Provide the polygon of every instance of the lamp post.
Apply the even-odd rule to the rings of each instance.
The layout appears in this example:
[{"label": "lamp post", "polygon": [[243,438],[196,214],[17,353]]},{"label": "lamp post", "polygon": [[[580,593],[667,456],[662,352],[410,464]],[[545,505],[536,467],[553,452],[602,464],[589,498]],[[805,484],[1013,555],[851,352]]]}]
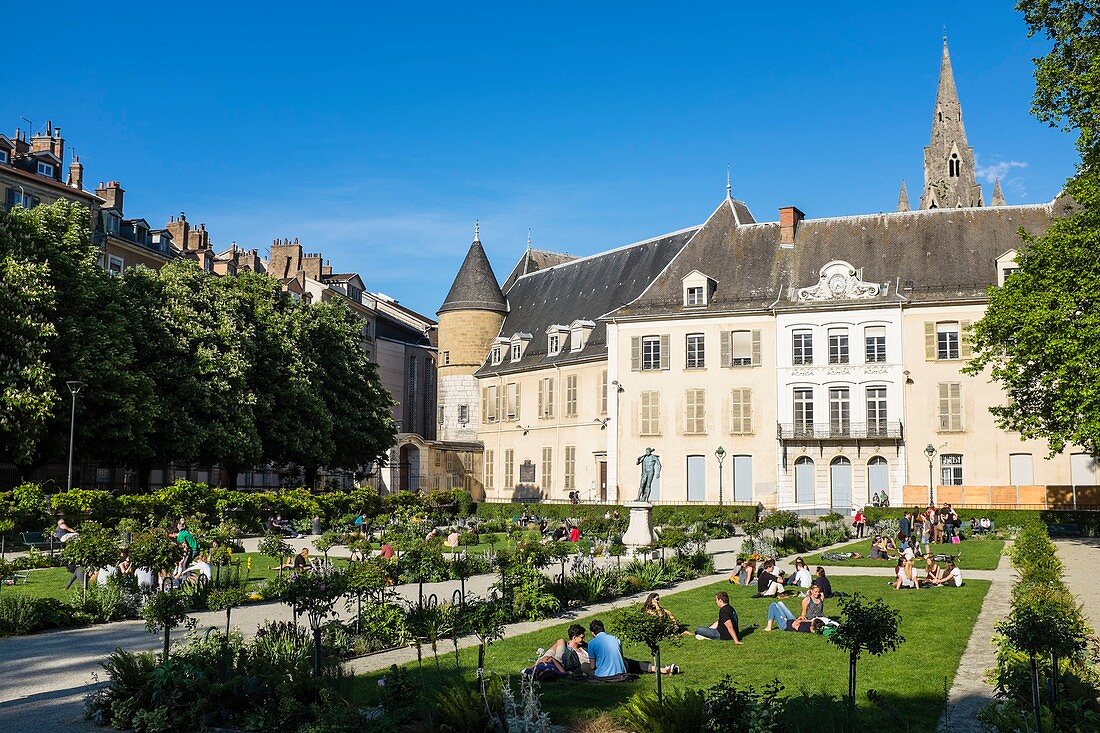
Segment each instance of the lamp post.
[{"label": "lamp post", "polygon": [[66,382],[72,396],[72,401],[69,451],[67,488],[70,491],[73,487],[73,453],[75,426],[75,414],[76,396],[84,385],[81,381],[72,380]]},{"label": "lamp post", "polygon": [[723,506],[723,472],[722,468],[724,459],[726,452],[722,446],[719,446],[715,452],[719,467],[719,506]]},{"label": "lamp post", "polygon": [[933,488],[933,461],[937,451],[932,444],[928,444],[924,451],[924,453],[928,461],[929,471],[929,504],[930,506],[934,504]]}]

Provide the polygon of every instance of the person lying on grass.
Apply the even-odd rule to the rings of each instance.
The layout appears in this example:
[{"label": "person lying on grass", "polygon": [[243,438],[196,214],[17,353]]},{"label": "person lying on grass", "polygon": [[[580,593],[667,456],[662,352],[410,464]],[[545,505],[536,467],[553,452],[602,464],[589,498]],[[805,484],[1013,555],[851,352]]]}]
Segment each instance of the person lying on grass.
[{"label": "person lying on grass", "polygon": [[701,640],[732,640],[735,644],[742,645],[738,623],[738,617],[736,612],[729,603],[729,595],[722,590],[715,595],[715,601],[718,608],[718,619],[712,626],[696,628],[695,638]]},{"label": "person lying on grass", "polygon": [[[655,669],[651,663],[625,658],[622,653],[621,641],[616,637],[606,633],[602,620],[596,619],[590,623],[589,628],[593,635],[592,641],[588,645],[587,651],[594,669],[593,676],[597,678],[610,678],[628,674],[638,675],[654,673]],[[681,673],[677,664],[661,667],[661,673],[668,675]]]},{"label": "person lying on grass", "polygon": [[797,617],[780,601],[773,602],[769,607],[768,622],[763,631],[772,632],[774,624],[781,630],[800,632],[810,632],[813,621],[817,620],[824,616],[824,596],[820,587],[815,585],[810,588],[809,595],[803,599],[801,614]]}]

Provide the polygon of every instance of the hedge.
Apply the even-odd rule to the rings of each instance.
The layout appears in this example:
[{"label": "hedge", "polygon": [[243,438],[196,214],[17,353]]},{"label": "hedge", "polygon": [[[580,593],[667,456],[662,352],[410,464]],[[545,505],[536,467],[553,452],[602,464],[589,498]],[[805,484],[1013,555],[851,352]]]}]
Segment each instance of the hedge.
[{"label": "hedge", "polygon": [[[1003,529],[1009,526],[1021,527],[1030,522],[1039,521],[1048,526],[1071,525],[1079,526],[1082,534],[1089,536],[1100,536],[1100,511],[1064,510],[1040,510],[1024,509],[1018,510],[1004,509],[956,508],[961,521],[967,522],[972,518],[987,518],[994,522],[996,528]],[[865,507],[864,512],[868,522],[873,523],[884,518],[900,519],[906,507]]]},{"label": "hedge", "polygon": [[[623,519],[629,517],[629,510],[621,505],[498,503],[481,503],[476,505],[475,516],[484,519],[503,519],[510,520],[525,513],[534,513],[549,520],[577,519],[582,521],[603,518],[607,513],[617,511]],[[699,522],[718,522],[740,526],[757,521],[758,507],[742,505],[729,506],[690,505],[686,506],[660,505],[653,508],[653,519],[656,524],[690,525]]]}]

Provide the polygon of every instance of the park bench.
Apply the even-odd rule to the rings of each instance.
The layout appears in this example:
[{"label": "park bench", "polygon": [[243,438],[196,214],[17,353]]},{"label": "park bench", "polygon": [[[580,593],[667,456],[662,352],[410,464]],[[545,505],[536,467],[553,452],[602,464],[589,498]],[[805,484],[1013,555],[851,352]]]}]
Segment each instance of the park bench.
[{"label": "park bench", "polygon": [[54,539],[53,535],[47,535],[42,532],[22,532],[21,535],[23,544],[28,548],[38,550],[47,549],[52,553],[54,546]]},{"label": "park bench", "polygon": [[1051,537],[1075,537],[1081,535],[1080,525],[1071,523],[1072,524],[1054,524],[1048,526],[1048,532]]}]

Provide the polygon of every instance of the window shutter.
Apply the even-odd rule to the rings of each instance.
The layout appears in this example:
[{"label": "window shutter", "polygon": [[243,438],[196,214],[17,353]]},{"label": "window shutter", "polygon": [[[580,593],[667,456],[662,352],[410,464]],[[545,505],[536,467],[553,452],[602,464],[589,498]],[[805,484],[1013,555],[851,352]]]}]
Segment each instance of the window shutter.
[{"label": "window shutter", "polygon": [[932,361],[936,360],[937,354],[936,331],[934,322],[925,322],[925,355],[926,361]]},{"label": "window shutter", "polygon": [[481,393],[481,418],[482,422],[487,422],[488,415],[487,412],[487,398],[488,388],[482,388]]},{"label": "window shutter", "polygon": [[496,398],[494,407],[496,420],[500,420],[504,418],[503,411],[503,407],[502,403],[504,400],[504,396],[500,387],[496,388]]},{"label": "window shutter", "polygon": [[668,334],[665,334],[660,336],[660,366],[661,370],[670,370],[670,338]]},{"label": "window shutter", "polygon": [[722,368],[731,366],[731,335],[729,331],[722,331],[720,335],[721,363]]},{"label": "window shutter", "polygon": [[546,398],[545,394],[546,388],[546,380],[540,380],[539,383],[538,408],[538,418],[542,418],[545,413],[545,404]]},{"label": "window shutter", "polygon": [[554,382],[553,378],[547,378],[547,390],[546,413],[547,417],[553,417],[555,405],[554,386]]},{"label": "window shutter", "polygon": [[959,323],[960,337],[960,359],[968,359],[972,358],[972,349],[969,331],[971,321],[966,320]]},{"label": "window shutter", "polygon": [[641,337],[635,335],[631,340],[631,367],[632,371],[640,371],[641,367],[641,358],[642,354]]},{"label": "window shutter", "polygon": [[741,397],[742,411],[742,419],[743,433],[749,434],[753,432],[753,413],[752,388],[743,388]]},{"label": "window shutter", "polygon": [[520,397],[520,383],[517,382],[515,386],[515,419],[518,421],[520,418],[520,408],[521,404]]},{"label": "window shutter", "polygon": [[949,391],[951,411],[951,429],[956,430],[962,430],[962,424],[961,383],[951,383],[949,386]]},{"label": "window shutter", "polygon": [[760,330],[755,330],[751,331],[752,365],[761,365],[761,334]]}]

